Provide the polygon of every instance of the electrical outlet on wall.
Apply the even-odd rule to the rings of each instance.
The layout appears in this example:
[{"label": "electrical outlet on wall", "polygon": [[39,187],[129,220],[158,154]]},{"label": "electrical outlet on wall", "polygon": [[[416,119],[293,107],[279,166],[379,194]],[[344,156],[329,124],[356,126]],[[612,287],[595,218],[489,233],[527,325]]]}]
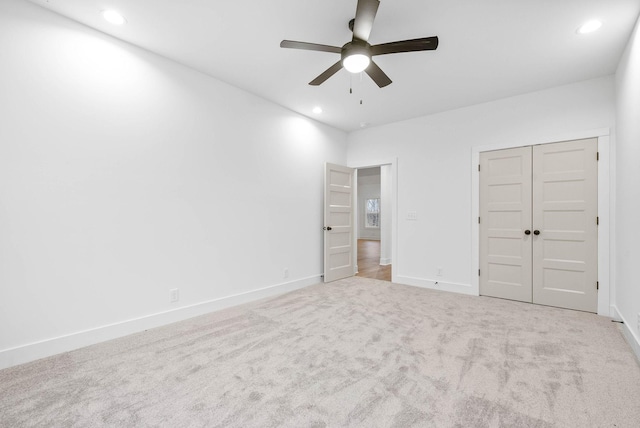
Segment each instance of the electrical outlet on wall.
[{"label": "electrical outlet on wall", "polygon": [[175,288],[170,290],[170,300],[172,303],[180,301],[179,300],[179,289],[177,288]]},{"label": "electrical outlet on wall", "polygon": [[283,276],[285,279],[289,277],[289,270],[288,268],[284,268],[283,272]]},{"label": "electrical outlet on wall", "polygon": [[440,277],[441,277],[443,273],[443,268],[438,266],[436,275]]},{"label": "electrical outlet on wall", "polygon": [[408,211],[407,214],[407,220],[417,220],[417,211]]}]

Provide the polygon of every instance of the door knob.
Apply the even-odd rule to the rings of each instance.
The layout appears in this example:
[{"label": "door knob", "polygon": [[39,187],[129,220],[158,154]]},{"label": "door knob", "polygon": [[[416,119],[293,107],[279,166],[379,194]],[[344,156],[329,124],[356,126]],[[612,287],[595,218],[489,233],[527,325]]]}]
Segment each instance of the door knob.
[{"label": "door knob", "polygon": [[529,230],[525,230],[524,233],[526,235],[530,235],[531,233],[531,231]]},{"label": "door knob", "polygon": [[332,227],[324,227],[323,230],[331,231],[332,229]]},{"label": "door knob", "polygon": [[534,230],[534,235],[539,235],[540,233],[540,231],[538,230]]}]

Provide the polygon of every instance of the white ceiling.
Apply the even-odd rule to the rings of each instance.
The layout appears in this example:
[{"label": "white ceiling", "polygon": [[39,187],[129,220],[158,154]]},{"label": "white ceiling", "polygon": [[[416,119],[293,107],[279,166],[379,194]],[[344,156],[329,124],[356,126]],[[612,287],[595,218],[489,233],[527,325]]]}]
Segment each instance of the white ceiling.
[{"label": "white ceiling", "polygon": [[[382,0],[369,42],[373,44],[437,35],[441,41],[437,50],[379,56],[374,59],[394,82],[381,90],[365,75],[351,75],[343,69],[319,87],[308,86],[310,81],[340,58],[337,54],[279,48],[280,41],[286,39],[341,46],[352,38],[346,23],[354,16],[357,0],[246,0],[30,0],[35,3],[99,30],[174,60],[324,123],[346,131],[397,121],[614,73],[619,59],[640,11],[640,0]],[[126,17],[128,23],[120,28],[107,23],[99,13],[105,9],[116,9]],[[580,24],[594,17],[605,24],[598,32],[579,36],[576,31]],[[313,106],[322,106],[323,114],[312,113]],[[348,93],[353,80],[353,94]]]}]

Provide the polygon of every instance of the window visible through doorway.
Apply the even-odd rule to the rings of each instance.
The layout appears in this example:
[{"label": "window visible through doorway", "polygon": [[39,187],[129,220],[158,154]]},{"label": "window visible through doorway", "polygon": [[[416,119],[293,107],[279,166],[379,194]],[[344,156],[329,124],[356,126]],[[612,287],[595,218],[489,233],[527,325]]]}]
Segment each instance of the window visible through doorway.
[{"label": "window visible through doorway", "polygon": [[366,209],[365,228],[379,228],[380,204],[380,198],[374,199],[366,199]]}]

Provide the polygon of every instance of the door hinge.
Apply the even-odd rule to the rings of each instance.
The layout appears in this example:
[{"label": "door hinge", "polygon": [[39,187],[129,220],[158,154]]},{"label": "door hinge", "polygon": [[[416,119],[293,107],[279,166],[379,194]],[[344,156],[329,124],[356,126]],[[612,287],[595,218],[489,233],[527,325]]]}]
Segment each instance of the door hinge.
[{"label": "door hinge", "polygon": [[597,281],[596,284],[596,289],[599,290],[599,281]]},{"label": "door hinge", "polygon": [[597,216],[596,219],[596,224],[599,225],[599,216]]},{"label": "door hinge", "polygon": [[596,160],[599,161],[599,152],[597,152]]},{"label": "door hinge", "polygon": [[481,222],[480,217],[478,217],[478,222],[480,225]]},{"label": "door hinge", "polygon": [[480,163],[478,166],[478,171],[482,170],[481,169]]},{"label": "door hinge", "polygon": [[481,272],[479,268],[478,272],[478,276],[480,276],[480,272]]}]

